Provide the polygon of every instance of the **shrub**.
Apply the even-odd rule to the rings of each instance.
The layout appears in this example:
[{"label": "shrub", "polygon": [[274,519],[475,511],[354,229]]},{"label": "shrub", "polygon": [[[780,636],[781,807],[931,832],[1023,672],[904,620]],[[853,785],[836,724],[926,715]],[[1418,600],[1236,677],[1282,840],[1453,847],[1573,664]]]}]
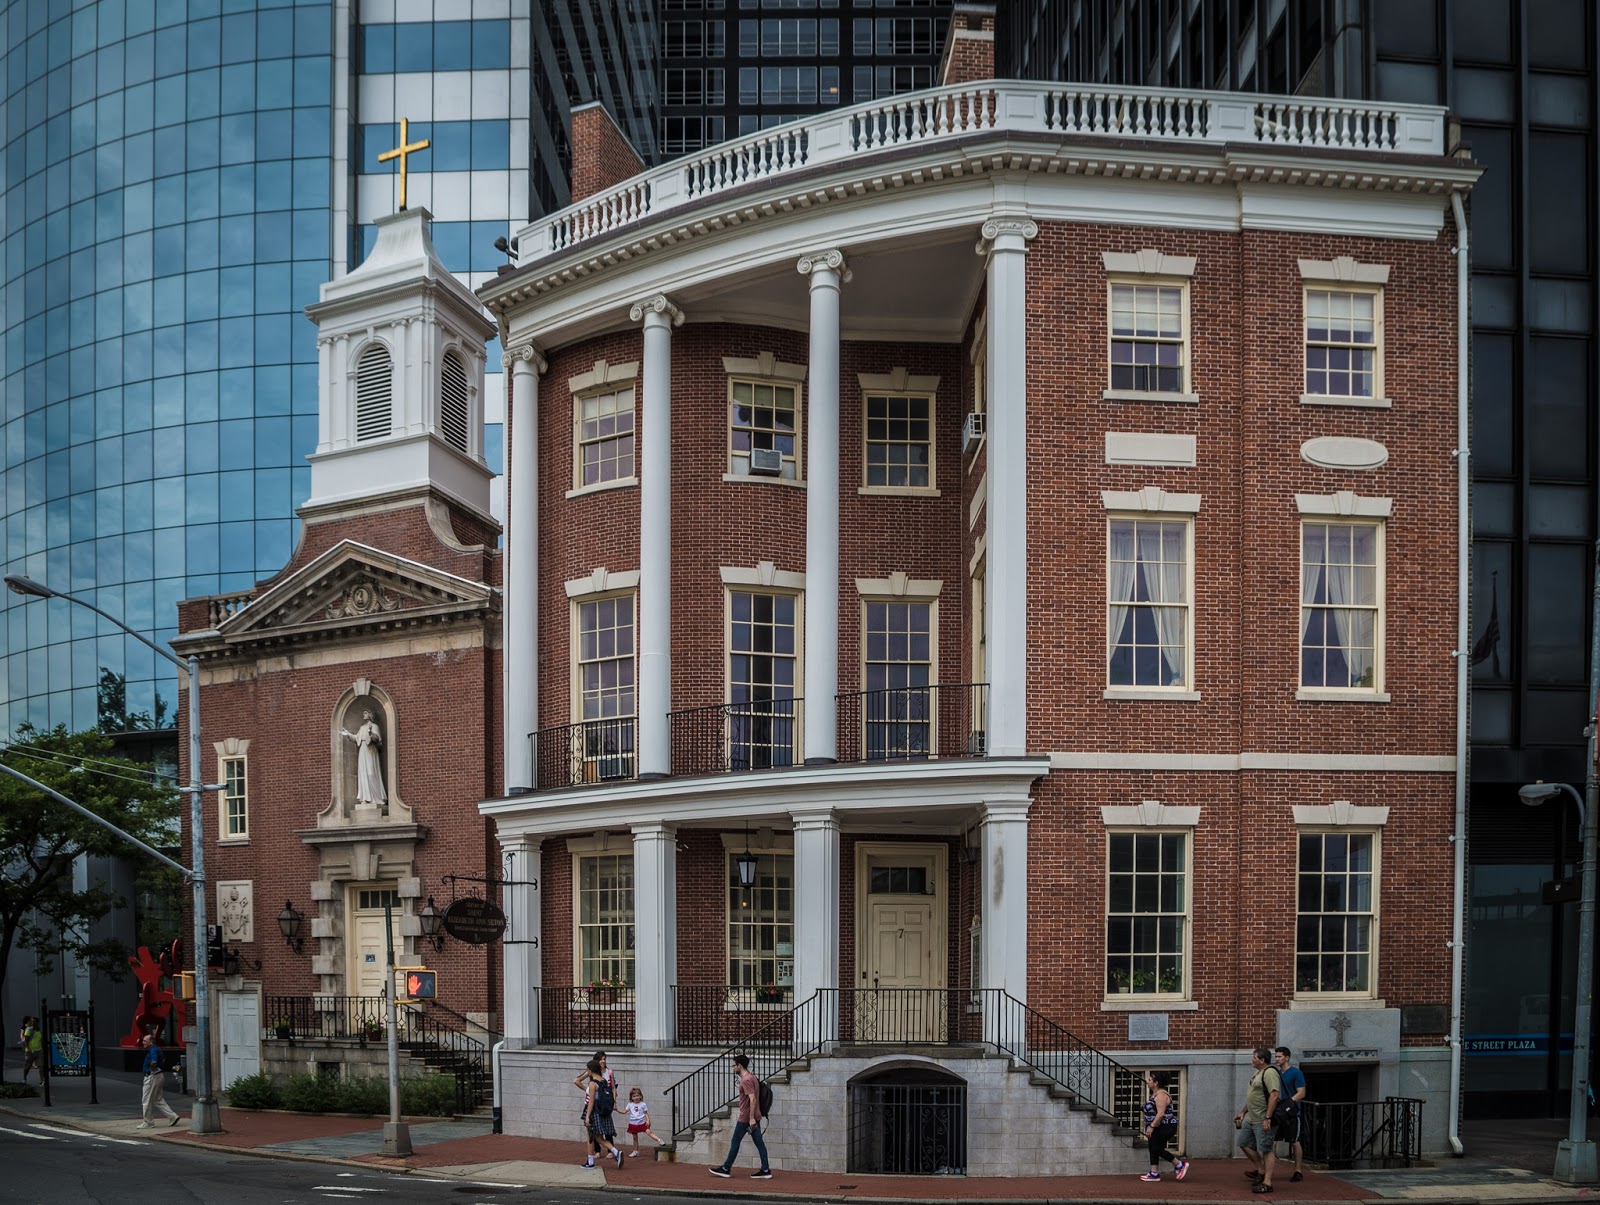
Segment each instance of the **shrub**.
[{"label": "shrub", "polygon": [[270,1075],[264,1071],[238,1078],[224,1092],[231,1107],[246,1109],[275,1109],[280,1103],[279,1093]]},{"label": "shrub", "polygon": [[282,1092],[282,1107],[296,1112],[319,1113],[333,1111],[336,1107],[340,1081],[329,1077],[303,1073],[293,1077]]},{"label": "shrub", "polygon": [[454,1113],[456,1105],[456,1081],[454,1076],[432,1072],[403,1079],[401,1083],[402,1112],[411,1115],[449,1116]]},{"label": "shrub", "polygon": [[21,1083],[5,1082],[0,1084],[0,1099],[36,1098],[39,1094],[37,1089],[31,1085]]},{"label": "shrub", "polygon": [[387,1114],[389,1107],[388,1081],[386,1077],[348,1077],[337,1081],[334,1109],[339,1112],[366,1115]]}]

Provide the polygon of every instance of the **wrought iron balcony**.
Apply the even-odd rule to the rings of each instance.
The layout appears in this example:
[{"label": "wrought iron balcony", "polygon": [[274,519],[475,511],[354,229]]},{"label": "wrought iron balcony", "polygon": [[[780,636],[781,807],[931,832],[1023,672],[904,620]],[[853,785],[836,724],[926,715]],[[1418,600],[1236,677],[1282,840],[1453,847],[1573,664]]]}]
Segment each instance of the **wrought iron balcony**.
[{"label": "wrought iron balcony", "polygon": [[536,790],[549,790],[581,785],[633,779],[636,775],[635,743],[636,721],[631,717],[584,721],[576,724],[541,730],[531,735]]},{"label": "wrought iron balcony", "polygon": [[700,775],[786,768],[801,763],[801,719],[804,704],[802,699],[760,699],[673,711],[669,716],[673,775]]},{"label": "wrought iron balcony", "polygon": [[958,758],[982,758],[986,753],[985,726],[987,683],[920,686],[842,694],[837,697],[837,758],[841,762],[913,761]]}]

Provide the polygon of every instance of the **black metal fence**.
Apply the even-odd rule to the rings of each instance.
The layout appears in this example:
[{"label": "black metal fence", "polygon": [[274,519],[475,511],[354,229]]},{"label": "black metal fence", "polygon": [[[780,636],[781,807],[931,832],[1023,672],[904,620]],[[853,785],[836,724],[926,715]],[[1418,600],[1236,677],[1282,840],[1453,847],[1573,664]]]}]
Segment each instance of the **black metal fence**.
[{"label": "black metal fence", "polygon": [[533,989],[533,1001],[540,1023],[540,1040],[542,1044],[600,1048],[633,1046],[635,1042],[636,997],[633,987],[606,988],[546,986]]},{"label": "black metal fence", "polygon": [[1421,1160],[1422,1100],[1411,1098],[1389,1097],[1379,1101],[1355,1102],[1303,1102],[1301,1136],[1304,1158],[1333,1168],[1409,1166]]},{"label": "black metal fence", "polygon": [[636,721],[631,717],[591,720],[555,728],[543,729],[532,734],[535,790],[548,790],[593,783],[633,779],[636,775],[635,741]]},{"label": "black metal fence", "polygon": [[784,768],[801,763],[800,734],[803,699],[750,700],[674,711],[669,716],[673,775],[698,775]]},{"label": "black metal fence", "polygon": [[1055,1081],[1097,1111],[1115,1120],[1115,1089],[1118,1077],[1135,1073],[1001,989],[980,989],[965,994],[976,1000],[982,1021],[982,1041]]},{"label": "black metal fence", "polygon": [[788,1019],[792,996],[790,988],[766,989],[725,985],[706,985],[680,984],[672,988],[676,1043],[681,1046],[725,1047],[762,1041],[776,1047],[789,1047],[791,1034],[787,1027],[774,1024],[778,1019]]},{"label": "black metal fence", "polygon": [[837,755],[840,762],[904,761],[952,758],[981,758],[986,753],[985,727],[987,683],[917,686],[837,695]]},{"label": "black metal fence", "polygon": [[838,990],[841,1042],[857,1044],[916,1045],[981,1040],[981,1018],[965,1010],[972,997],[970,989],[867,988]]},{"label": "black metal fence", "polygon": [[853,1083],[849,1089],[849,1141],[846,1170],[853,1174],[927,1175],[964,1175],[967,1167],[967,1084],[953,1080],[949,1083],[915,1083],[872,1081]]}]

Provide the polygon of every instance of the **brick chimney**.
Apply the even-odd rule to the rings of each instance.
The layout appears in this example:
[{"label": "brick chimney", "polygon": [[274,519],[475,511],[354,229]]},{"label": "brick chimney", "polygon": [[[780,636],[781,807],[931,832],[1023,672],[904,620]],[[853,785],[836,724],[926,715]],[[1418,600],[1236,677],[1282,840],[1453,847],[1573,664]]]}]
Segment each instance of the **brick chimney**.
[{"label": "brick chimney", "polygon": [[605,190],[643,171],[644,163],[602,102],[592,102],[573,109],[571,115],[571,201],[576,203]]},{"label": "brick chimney", "polygon": [[994,44],[996,4],[990,0],[958,0],[954,7],[941,63],[939,85],[956,85],[995,78]]}]

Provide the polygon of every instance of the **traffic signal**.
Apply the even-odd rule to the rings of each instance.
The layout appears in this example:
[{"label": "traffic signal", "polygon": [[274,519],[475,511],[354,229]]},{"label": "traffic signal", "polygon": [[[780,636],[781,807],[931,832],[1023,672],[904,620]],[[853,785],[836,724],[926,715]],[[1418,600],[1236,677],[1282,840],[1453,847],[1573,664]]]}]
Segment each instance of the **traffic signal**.
[{"label": "traffic signal", "polygon": [[437,998],[436,993],[437,984],[436,979],[437,971],[423,968],[407,968],[402,972],[404,976],[403,987],[404,998],[411,1000],[432,1000]]}]

